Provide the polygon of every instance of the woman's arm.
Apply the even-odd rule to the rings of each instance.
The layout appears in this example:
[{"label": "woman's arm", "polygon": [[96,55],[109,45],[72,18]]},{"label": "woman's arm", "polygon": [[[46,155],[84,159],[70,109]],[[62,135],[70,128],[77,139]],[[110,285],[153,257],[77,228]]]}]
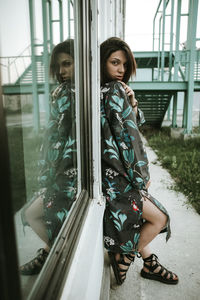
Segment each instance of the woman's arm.
[{"label": "woman's arm", "polygon": [[[121,85],[117,82],[113,82],[109,84],[110,88],[109,90],[105,91],[103,98],[104,98],[105,112],[107,118],[111,129],[113,139],[116,143],[117,148],[119,152],[119,157],[126,171],[127,178],[136,189],[145,189],[147,184],[149,180],[148,161],[145,149],[144,149],[138,128],[135,114],[131,108],[127,95]],[[111,153],[117,149],[111,149],[108,147],[110,149],[105,149],[104,153]],[[107,141],[107,145],[111,143]]]}]

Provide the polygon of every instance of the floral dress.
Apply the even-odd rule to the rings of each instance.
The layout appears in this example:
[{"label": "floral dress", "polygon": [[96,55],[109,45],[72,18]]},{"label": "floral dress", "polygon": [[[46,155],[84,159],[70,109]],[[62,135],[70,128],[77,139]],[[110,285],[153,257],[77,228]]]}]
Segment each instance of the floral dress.
[{"label": "floral dress", "polygon": [[168,216],[168,223],[165,229],[167,232],[167,240],[170,235],[169,215],[161,203],[151,196],[145,188],[150,177],[149,172],[147,155],[140,136],[138,126],[144,123],[143,113],[138,108],[138,116],[137,118],[129,102],[129,98],[126,94],[122,85],[116,81],[107,83],[101,87],[101,125],[102,169],[102,188],[106,201],[106,207],[104,215],[104,245],[107,250],[118,253],[137,253],[141,227],[145,221],[142,217],[143,205],[144,196],[146,197]]},{"label": "floral dress", "polygon": [[[66,218],[73,203],[76,198],[77,188],[77,168],[76,159],[77,149],[76,145],[75,98],[74,88],[68,83],[64,82],[57,87],[52,94],[50,105],[50,116],[45,133],[42,145],[40,150],[41,154],[41,159],[39,160],[40,172],[38,178],[40,188],[35,194],[31,201],[31,203],[39,197],[42,197],[44,209],[44,219],[46,226],[49,240],[51,245],[53,243],[59,232],[63,223]],[[23,221],[23,212],[22,214],[22,223]]]}]

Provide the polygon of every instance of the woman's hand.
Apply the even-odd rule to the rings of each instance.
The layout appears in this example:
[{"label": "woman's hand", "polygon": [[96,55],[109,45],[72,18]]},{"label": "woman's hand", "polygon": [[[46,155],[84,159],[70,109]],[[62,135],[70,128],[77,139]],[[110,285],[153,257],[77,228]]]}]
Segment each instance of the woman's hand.
[{"label": "woman's hand", "polygon": [[130,102],[132,106],[136,113],[137,115],[137,110],[138,102],[135,98],[135,94],[133,90],[127,85],[124,82],[120,81],[120,82],[122,85],[127,95],[129,96]]}]

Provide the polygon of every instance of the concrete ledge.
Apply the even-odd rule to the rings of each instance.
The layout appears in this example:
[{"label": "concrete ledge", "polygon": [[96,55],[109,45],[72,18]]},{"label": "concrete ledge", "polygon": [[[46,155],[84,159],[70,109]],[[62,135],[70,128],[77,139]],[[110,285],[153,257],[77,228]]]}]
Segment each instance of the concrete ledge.
[{"label": "concrete ledge", "polygon": [[170,134],[172,138],[177,139],[181,139],[179,138],[183,139],[184,129],[185,128],[171,128]]},{"label": "concrete ledge", "polygon": [[172,138],[177,139],[181,139],[186,140],[194,138],[198,138],[200,137],[200,133],[189,133],[191,134],[184,133],[185,128],[184,130],[184,128],[171,128],[170,134]]},{"label": "concrete ledge", "polygon": [[190,134],[186,134],[186,132],[183,136],[183,139],[186,140],[193,138],[200,138],[200,134],[194,133]]},{"label": "concrete ledge", "polygon": [[109,258],[106,250],[104,250],[104,267],[102,281],[101,289],[100,300],[109,300],[110,298],[110,275],[111,277],[110,271],[110,267]]}]

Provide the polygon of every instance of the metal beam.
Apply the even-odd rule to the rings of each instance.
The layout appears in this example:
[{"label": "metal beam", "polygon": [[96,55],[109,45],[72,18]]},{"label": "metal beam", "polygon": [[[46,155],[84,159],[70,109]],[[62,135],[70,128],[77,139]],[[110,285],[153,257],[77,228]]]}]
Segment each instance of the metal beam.
[{"label": "metal beam", "polygon": [[135,81],[137,82],[129,82],[129,85],[134,91],[139,90],[148,90],[163,91],[167,91],[169,94],[171,90],[172,91],[186,91],[187,89],[187,83],[185,82],[167,82],[169,81],[163,82],[156,82],[158,81],[152,82],[149,81],[145,82],[139,82]]},{"label": "metal beam", "polygon": [[[159,54],[159,51],[134,51],[133,53],[135,58],[155,58],[153,57],[157,58]],[[169,51],[165,51],[164,54],[165,57],[169,57]]]},{"label": "metal beam", "polygon": [[[33,84],[31,83],[27,83],[29,84],[25,84],[19,85],[21,84],[15,85],[3,85],[2,87],[2,91],[3,95],[11,95],[28,94],[32,94],[33,92]],[[44,84],[37,84],[37,90],[39,94],[44,94],[45,92]],[[52,84],[50,88],[50,90],[51,90],[57,86],[56,84]]]}]

